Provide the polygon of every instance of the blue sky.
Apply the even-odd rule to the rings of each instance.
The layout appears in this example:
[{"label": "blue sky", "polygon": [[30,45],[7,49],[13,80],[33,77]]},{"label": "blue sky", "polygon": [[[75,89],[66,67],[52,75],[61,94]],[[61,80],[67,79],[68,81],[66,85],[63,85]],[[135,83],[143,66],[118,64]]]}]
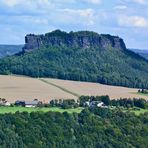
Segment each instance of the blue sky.
[{"label": "blue sky", "polygon": [[29,33],[39,34],[43,34],[56,29],[60,29],[65,31],[69,31],[88,30],[95,31],[99,33],[117,35],[123,38],[128,48],[148,49],[148,0],[0,0],[0,25],[1,31],[0,40],[0,44],[20,44],[24,43],[24,36]]}]

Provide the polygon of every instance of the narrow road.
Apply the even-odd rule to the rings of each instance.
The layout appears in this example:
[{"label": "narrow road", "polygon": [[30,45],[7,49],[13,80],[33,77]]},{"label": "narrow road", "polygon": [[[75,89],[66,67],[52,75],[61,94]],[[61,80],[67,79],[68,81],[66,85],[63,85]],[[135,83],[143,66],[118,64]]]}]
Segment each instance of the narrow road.
[{"label": "narrow road", "polygon": [[45,79],[40,78],[37,80],[39,80],[49,85],[51,85],[65,92],[77,97],[80,97],[80,95],[67,89],[60,86],[51,82],[45,80]]}]

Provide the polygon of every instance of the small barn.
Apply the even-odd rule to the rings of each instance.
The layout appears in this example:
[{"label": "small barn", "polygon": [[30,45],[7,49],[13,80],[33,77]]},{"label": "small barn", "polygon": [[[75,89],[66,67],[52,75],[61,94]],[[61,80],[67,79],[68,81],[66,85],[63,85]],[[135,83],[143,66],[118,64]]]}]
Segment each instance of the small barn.
[{"label": "small barn", "polygon": [[38,105],[39,101],[37,100],[33,100],[35,101],[25,101],[25,107],[36,107]]},{"label": "small barn", "polygon": [[105,105],[103,102],[99,101],[93,101],[91,102],[90,103],[90,107],[104,107]]}]

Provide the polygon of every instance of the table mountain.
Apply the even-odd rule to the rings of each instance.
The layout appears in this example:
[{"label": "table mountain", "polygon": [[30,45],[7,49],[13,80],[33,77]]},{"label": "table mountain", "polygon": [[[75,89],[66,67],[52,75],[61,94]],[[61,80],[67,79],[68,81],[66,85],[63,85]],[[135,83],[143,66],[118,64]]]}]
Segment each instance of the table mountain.
[{"label": "table mountain", "polygon": [[32,34],[26,35],[25,40],[26,43],[23,49],[25,52],[30,51],[41,48],[43,46],[49,45],[54,46],[62,46],[60,47],[66,46],[70,48],[81,48],[85,49],[90,48],[102,48],[107,49],[105,48],[111,47],[119,49],[126,49],[125,45],[123,40],[117,36],[105,35],[100,35],[94,32],[85,31],[73,32],[68,33],[60,31],[61,30],[55,30],[54,32],[48,33],[44,35],[36,35]]},{"label": "table mountain", "polygon": [[26,75],[34,77],[48,77],[71,80],[84,81],[98,82],[103,84],[124,86],[144,88],[148,88],[148,61],[137,54],[127,49],[124,42],[120,37],[108,35],[101,35],[97,33],[88,31],[84,31],[74,32],[67,33],[59,30],[55,30],[57,31],[50,32],[44,35],[34,35],[30,34],[25,37],[26,44],[23,48],[22,52],[17,55],[8,57],[0,60],[0,74],[17,74]]}]

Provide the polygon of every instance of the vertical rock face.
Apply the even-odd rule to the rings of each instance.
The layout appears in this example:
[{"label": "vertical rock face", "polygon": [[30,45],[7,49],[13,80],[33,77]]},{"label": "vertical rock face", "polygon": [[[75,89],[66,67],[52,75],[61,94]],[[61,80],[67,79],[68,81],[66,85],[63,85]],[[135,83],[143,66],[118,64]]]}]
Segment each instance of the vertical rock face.
[{"label": "vertical rock face", "polygon": [[31,51],[35,49],[39,49],[41,47],[40,38],[41,37],[31,34],[27,35],[26,34],[25,41],[25,45],[23,49],[25,50],[23,51]]},{"label": "vertical rock face", "polygon": [[105,49],[106,48],[111,47],[116,48],[122,50],[126,49],[125,43],[124,43],[123,39],[120,38],[116,36],[106,35],[100,35],[94,32],[84,31],[76,32],[72,32],[68,33],[60,31],[61,30],[58,30],[51,32],[44,35],[36,35],[32,34],[26,35],[25,40],[25,45],[23,49],[25,53],[33,50],[41,48],[43,46],[49,45],[56,46],[64,46],[80,48],[92,48],[97,47]]}]

